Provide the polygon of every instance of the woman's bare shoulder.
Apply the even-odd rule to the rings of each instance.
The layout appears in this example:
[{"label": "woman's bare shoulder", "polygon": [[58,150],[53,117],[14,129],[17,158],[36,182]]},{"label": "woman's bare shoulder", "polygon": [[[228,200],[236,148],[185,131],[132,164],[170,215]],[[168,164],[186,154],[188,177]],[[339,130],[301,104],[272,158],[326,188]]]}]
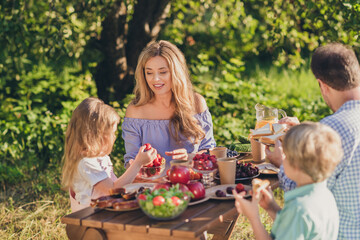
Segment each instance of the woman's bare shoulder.
[{"label": "woman's bare shoulder", "polygon": [[141,112],[143,106],[136,106],[132,103],[130,103],[127,108],[126,110],[125,117],[132,118],[141,118],[142,112],[142,110]]},{"label": "woman's bare shoulder", "polygon": [[196,113],[201,113],[207,110],[207,104],[205,98],[201,95],[197,93],[195,93],[194,97],[196,109],[195,108]]}]

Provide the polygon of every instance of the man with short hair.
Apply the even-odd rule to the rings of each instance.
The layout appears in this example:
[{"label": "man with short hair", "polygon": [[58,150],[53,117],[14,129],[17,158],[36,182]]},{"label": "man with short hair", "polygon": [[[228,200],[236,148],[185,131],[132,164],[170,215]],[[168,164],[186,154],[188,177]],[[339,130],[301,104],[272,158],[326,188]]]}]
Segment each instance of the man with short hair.
[{"label": "man with short hair", "polygon": [[[312,71],[318,81],[322,95],[324,100],[334,113],[329,116],[324,118],[320,122],[331,127],[339,134],[341,138],[344,155],[341,161],[337,166],[327,182],[328,187],[334,196],[339,210],[340,224],[338,239],[360,239],[360,65],[353,50],[339,43],[333,43],[317,48],[312,57],[311,66]],[[266,155],[270,162],[279,167],[282,163],[284,157],[280,141],[277,141],[273,153],[267,146]],[[279,175],[280,185],[286,191],[295,188],[296,184],[284,175],[283,167],[281,165]],[[280,119],[279,123],[286,123],[290,125],[300,124],[297,118],[291,117]]]}]

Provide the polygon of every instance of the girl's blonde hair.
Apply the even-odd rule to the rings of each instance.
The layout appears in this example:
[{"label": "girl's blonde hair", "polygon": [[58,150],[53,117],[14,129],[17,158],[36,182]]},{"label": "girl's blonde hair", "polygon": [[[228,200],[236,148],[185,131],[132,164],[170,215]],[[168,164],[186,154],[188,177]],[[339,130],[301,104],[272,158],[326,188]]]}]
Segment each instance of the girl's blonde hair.
[{"label": "girl's blonde hair", "polygon": [[185,58],[181,51],[173,44],[167,41],[160,40],[162,41],[150,43],[141,53],[139,57],[137,67],[135,73],[136,84],[134,90],[135,98],[132,103],[136,106],[141,106],[154,100],[154,93],[147,84],[145,76],[145,65],[148,60],[156,56],[160,56],[166,59],[169,66],[172,79],[171,89],[173,94],[172,99],[175,105],[174,115],[170,118],[169,131],[173,138],[178,142],[180,142],[179,133],[181,133],[189,140],[194,143],[197,143],[205,137],[205,133],[194,116],[196,114],[195,109],[195,93],[191,81]]},{"label": "girl's blonde hair", "polygon": [[310,176],[314,182],[321,182],[330,176],[341,159],[343,155],[343,151],[341,145],[341,140],[338,134],[330,127],[319,123],[309,122],[305,122],[301,124],[293,127],[285,135],[283,143],[283,149],[286,156],[286,161],[288,161],[291,166],[299,168],[302,171]]},{"label": "girl's blonde hair", "polygon": [[65,139],[65,147],[63,160],[64,162],[62,173],[62,184],[64,189],[72,188],[74,175],[77,171],[77,167],[80,160],[85,157],[94,157],[103,156],[111,152],[113,145],[113,141],[111,141],[109,137],[113,134],[114,124],[119,124],[120,118],[115,109],[108,105],[98,98],[91,97],[82,101],[73,112],[72,116],[67,128]]}]

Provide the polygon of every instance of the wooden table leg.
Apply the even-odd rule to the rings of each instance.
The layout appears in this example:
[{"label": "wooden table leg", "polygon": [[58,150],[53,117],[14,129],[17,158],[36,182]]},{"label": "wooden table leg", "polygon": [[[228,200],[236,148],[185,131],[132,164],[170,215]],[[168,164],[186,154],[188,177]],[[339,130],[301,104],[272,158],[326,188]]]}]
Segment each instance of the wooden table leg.
[{"label": "wooden table leg", "polygon": [[86,227],[74,225],[68,224],[66,226],[66,233],[69,239],[72,240],[77,240],[82,239],[83,236],[86,230]]},{"label": "wooden table leg", "polygon": [[84,235],[83,234],[82,240],[107,240],[106,234],[101,229],[91,228],[87,228]]},{"label": "wooden table leg", "polygon": [[211,233],[214,234],[212,238],[212,240],[222,240],[229,239],[233,231],[237,221],[239,215],[237,212],[233,214],[225,219],[224,220],[224,221],[219,223],[215,228],[214,226],[211,230]]},{"label": "wooden table leg", "polygon": [[70,240],[107,240],[106,234],[105,234],[103,230],[99,229],[85,227],[83,226],[78,226],[69,224],[67,225],[66,226],[66,231],[67,235]]}]

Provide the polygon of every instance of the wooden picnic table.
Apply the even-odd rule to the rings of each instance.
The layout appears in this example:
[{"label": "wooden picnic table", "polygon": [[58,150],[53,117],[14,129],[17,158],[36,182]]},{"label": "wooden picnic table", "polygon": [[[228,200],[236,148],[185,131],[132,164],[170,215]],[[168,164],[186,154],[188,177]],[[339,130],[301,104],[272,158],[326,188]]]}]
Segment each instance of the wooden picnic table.
[{"label": "wooden picnic table", "polygon": [[[160,240],[171,239],[175,240],[180,239],[205,239],[206,233],[214,234],[212,240],[228,239],[231,235],[239,215],[234,204],[234,200],[211,200],[194,205],[189,206],[183,214],[174,220],[166,221],[157,221],[149,218],[139,209],[131,211],[122,212],[99,209],[89,207],[79,211],[70,214],[63,217],[61,222],[67,224],[66,229],[69,239],[119,239],[130,240],[144,239],[149,240],[153,239]],[[272,188],[275,189],[279,183],[276,175],[260,175],[260,178],[270,180]],[[250,184],[250,182],[241,182],[244,184]]]}]

